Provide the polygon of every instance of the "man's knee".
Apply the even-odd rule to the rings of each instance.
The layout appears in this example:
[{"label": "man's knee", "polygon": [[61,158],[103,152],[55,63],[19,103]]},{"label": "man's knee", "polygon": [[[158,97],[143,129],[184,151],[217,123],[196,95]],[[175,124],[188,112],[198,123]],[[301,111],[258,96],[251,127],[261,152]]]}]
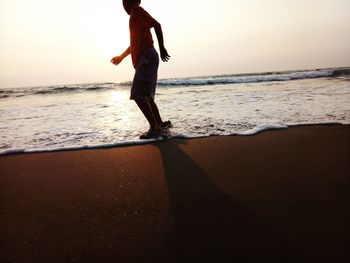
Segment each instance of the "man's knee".
[{"label": "man's knee", "polygon": [[137,104],[141,103],[143,104],[148,103],[146,104],[152,103],[153,99],[150,97],[143,96],[141,97],[137,97],[133,98],[134,100]]}]

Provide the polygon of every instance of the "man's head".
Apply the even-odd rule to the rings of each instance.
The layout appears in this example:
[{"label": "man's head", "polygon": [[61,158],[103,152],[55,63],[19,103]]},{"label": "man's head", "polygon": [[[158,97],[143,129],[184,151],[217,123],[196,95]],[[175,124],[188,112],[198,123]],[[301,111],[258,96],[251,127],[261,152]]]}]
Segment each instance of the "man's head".
[{"label": "man's head", "polygon": [[123,0],[123,5],[126,12],[130,15],[131,11],[132,11],[133,7],[140,5],[141,1],[142,0]]}]

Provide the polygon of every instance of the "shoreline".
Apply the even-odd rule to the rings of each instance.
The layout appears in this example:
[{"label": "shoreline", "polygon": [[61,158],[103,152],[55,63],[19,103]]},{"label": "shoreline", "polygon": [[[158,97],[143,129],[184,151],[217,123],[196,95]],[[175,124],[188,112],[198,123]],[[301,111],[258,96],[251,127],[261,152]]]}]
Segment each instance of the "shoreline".
[{"label": "shoreline", "polygon": [[188,136],[180,134],[170,138],[160,139],[141,140],[127,141],[115,143],[107,144],[95,145],[73,146],[61,147],[49,149],[31,148],[27,149],[25,148],[11,149],[0,151],[0,157],[13,155],[24,154],[58,152],[81,151],[87,150],[106,149],[135,146],[142,145],[146,145],[174,139],[190,140],[197,139],[203,139],[213,137],[240,136],[254,136],[262,133],[276,130],[280,130],[293,128],[297,127],[322,126],[345,126],[350,125],[349,123],[334,122],[330,121],[319,123],[313,124],[315,123],[298,124],[288,125],[278,124],[262,125],[258,126],[246,131],[239,132],[235,132],[231,134],[223,135],[213,135],[193,136]]},{"label": "shoreline", "polygon": [[134,146],[100,149],[5,155],[0,157],[0,258],[4,262],[245,262],[347,262],[349,258],[347,247],[350,241],[348,201],[350,189],[350,125],[328,125],[296,126],[281,130],[264,131],[252,136],[214,136],[198,139],[174,139]]}]

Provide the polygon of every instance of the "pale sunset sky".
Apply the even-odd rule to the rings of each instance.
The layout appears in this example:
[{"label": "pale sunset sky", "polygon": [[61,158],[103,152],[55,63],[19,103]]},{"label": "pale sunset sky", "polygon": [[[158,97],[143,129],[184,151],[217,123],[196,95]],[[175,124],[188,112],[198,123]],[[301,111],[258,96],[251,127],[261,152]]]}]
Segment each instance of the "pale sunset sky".
[{"label": "pale sunset sky", "polygon": [[[283,70],[290,70],[350,66],[350,0],[175,0],[143,0],[141,6],[162,24],[166,47],[172,59],[167,63],[161,63],[158,77],[163,78]],[[97,82],[114,82],[131,80],[134,72],[130,56],[117,67],[110,63],[111,58],[122,53],[129,45],[128,16],[121,5],[123,0],[0,0],[0,88],[10,87]],[[158,50],[157,40],[153,31],[155,43]]]}]

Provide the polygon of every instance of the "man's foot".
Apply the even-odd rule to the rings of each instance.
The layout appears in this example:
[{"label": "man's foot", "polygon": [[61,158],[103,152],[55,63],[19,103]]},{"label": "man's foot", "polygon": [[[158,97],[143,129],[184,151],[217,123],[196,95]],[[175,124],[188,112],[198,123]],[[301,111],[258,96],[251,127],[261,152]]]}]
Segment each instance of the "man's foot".
[{"label": "man's foot", "polygon": [[139,138],[142,139],[151,139],[158,138],[160,135],[161,137],[161,135],[160,131],[153,129],[149,129],[148,131],[142,134]]},{"label": "man's foot", "polygon": [[168,129],[173,127],[172,123],[169,121],[164,121],[164,123],[163,121],[161,125],[160,123],[160,128],[163,129]]}]

